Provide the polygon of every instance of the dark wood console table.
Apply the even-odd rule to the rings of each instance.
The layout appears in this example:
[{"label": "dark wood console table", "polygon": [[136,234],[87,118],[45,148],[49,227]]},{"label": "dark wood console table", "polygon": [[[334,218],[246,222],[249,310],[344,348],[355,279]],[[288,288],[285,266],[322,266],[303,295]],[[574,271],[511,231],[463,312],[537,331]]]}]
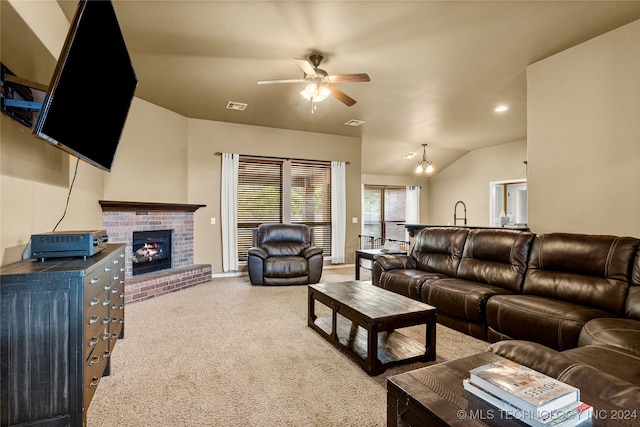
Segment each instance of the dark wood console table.
[{"label": "dark wood console table", "polygon": [[31,259],[0,267],[0,426],[86,426],[86,412],[102,376],[110,374],[112,352],[118,340],[124,336],[124,285],[124,244],[108,244],[106,249],[88,258],[77,257],[53,258],[43,262]]}]

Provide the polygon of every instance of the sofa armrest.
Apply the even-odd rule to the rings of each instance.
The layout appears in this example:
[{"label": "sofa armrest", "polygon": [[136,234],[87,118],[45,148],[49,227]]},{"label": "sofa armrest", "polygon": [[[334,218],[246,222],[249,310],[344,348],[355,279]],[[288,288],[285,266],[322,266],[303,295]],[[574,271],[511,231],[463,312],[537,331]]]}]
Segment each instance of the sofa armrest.
[{"label": "sofa armrest", "polygon": [[322,255],[323,251],[323,249],[319,247],[311,246],[304,249],[301,254],[304,258],[308,259],[316,255]]},{"label": "sofa armrest", "polygon": [[640,388],[627,381],[600,370],[594,367],[570,358],[562,353],[534,342],[515,340],[506,340],[489,345],[488,350],[498,355],[521,364],[579,388],[604,401],[626,409],[640,411]]},{"label": "sofa armrest", "polygon": [[378,263],[381,268],[385,271],[397,269],[415,269],[417,265],[415,259],[408,255],[375,255],[374,258],[374,262]]},{"label": "sofa armrest", "polygon": [[576,363],[576,361],[555,350],[540,344],[534,342],[521,340],[504,340],[489,345],[488,350],[498,355],[545,374],[557,378],[568,368]]},{"label": "sofa armrest", "polygon": [[264,260],[268,258],[269,255],[268,255],[267,251],[262,248],[258,247],[253,247],[248,250],[248,256],[256,256]]}]

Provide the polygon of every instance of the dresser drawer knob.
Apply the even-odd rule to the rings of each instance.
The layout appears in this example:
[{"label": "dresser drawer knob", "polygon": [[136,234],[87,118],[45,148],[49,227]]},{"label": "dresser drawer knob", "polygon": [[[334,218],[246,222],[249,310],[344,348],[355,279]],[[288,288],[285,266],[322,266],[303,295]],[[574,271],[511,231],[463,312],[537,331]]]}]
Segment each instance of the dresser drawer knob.
[{"label": "dresser drawer knob", "polygon": [[95,364],[99,362],[100,358],[99,357],[94,355],[89,362],[89,366],[95,365]]},{"label": "dresser drawer knob", "polygon": [[100,281],[100,278],[98,277],[94,277],[90,280],[90,284],[94,284]]},{"label": "dresser drawer knob", "polygon": [[103,355],[103,358],[106,359],[110,357],[111,352],[108,350],[106,350]]},{"label": "dresser drawer knob", "polygon": [[104,325],[108,324],[110,319],[108,318],[110,317],[105,317],[102,322]]},{"label": "dresser drawer knob", "polygon": [[90,301],[89,306],[93,306],[98,304],[100,301],[100,299],[96,297],[95,297]]},{"label": "dresser drawer knob", "polygon": [[92,381],[89,385],[89,389],[90,388],[96,387],[99,383],[100,379],[99,378],[94,376],[93,378],[92,376]]},{"label": "dresser drawer knob", "polygon": [[111,289],[111,285],[109,284],[108,284],[104,286],[104,290],[107,291]]},{"label": "dresser drawer knob", "polygon": [[93,324],[97,322],[99,318],[97,315],[93,315],[89,318],[88,322],[89,324]]},{"label": "dresser drawer knob", "polygon": [[110,337],[110,333],[109,332],[105,332],[105,334],[103,334],[102,340],[105,341],[109,340]]},{"label": "dresser drawer knob", "polygon": [[94,336],[93,336],[89,342],[88,341],[88,346],[90,346],[90,347],[94,346],[99,342],[99,338]]},{"label": "dresser drawer knob", "polygon": [[103,302],[103,306],[106,306],[110,304],[110,300],[106,300]]},{"label": "dresser drawer knob", "polygon": [[110,266],[106,266],[104,269],[105,272],[107,272],[111,271],[111,267]]}]

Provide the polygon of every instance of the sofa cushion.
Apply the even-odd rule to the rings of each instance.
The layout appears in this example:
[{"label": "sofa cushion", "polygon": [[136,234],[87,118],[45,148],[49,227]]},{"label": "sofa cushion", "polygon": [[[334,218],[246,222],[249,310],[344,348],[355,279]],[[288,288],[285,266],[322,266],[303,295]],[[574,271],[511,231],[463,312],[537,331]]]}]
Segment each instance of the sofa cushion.
[{"label": "sofa cushion", "polygon": [[594,344],[608,345],[627,350],[640,356],[640,321],[634,319],[612,318],[597,318],[587,322],[582,329],[579,336],[578,345],[583,346]]},{"label": "sofa cushion", "polygon": [[270,257],[265,260],[264,273],[264,278],[283,278],[283,279],[295,277],[306,276],[308,273],[308,262],[304,257],[286,256],[279,256],[277,257]]},{"label": "sofa cushion", "polygon": [[569,349],[577,346],[579,333],[586,322],[592,319],[602,317],[613,317],[611,313],[594,308],[554,299],[530,295],[496,295],[487,301],[486,314],[486,324],[499,333],[515,339],[527,340],[537,342],[557,350]]},{"label": "sofa cushion", "polygon": [[450,277],[455,277],[462,254],[465,241],[469,231],[468,229],[455,227],[436,227],[422,229],[416,238],[411,254],[416,261],[417,268],[428,272],[441,273]]},{"label": "sofa cushion", "polygon": [[377,285],[383,288],[417,300],[421,300],[421,290],[424,283],[429,280],[436,280],[447,276],[440,273],[429,272],[416,269],[396,269],[383,272],[380,276]]},{"label": "sofa cushion", "polygon": [[438,313],[446,313],[447,315],[478,323],[484,324],[485,318],[485,308],[487,300],[493,296],[501,294],[510,294],[511,292],[500,287],[487,285],[472,281],[449,278],[428,281],[421,289],[421,300],[438,308]]},{"label": "sofa cushion", "polygon": [[567,350],[562,352],[562,354],[572,359],[592,366],[597,369],[632,383],[637,386],[640,386],[640,355],[636,353],[631,352],[615,347],[603,345],[589,345]]},{"label": "sofa cushion", "polygon": [[465,242],[463,254],[455,277],[472,281],[489,284],[507,289],[515,293],[520,292],[526,270],[530,247],[535,235],[534,233],[506,229],[500,230],[479,229],[470,231]]},{"label": "sofa cushion", "polygon": [[636,255],[632,271],[631,287],[630,286],[626,301],[625,314],[624,312],[625,317],[632,319],[640,320],[640,250]]},{"label": "sofa cushion", "polygon": [[[610,403],[633,413],[640,413],[640,387],[634,385],[628,381],[609,374],[594,367],[589,365],[580,363],[572,366],[556,379],[572,385],[582,390],[589,390],[589,393],[595,396],[604,402]],[[597,402],[593,402],[596,409],[600,408]],[[609,415],[616,412],[611,411],[603,411]],[[637,425],[633,419],[629,425]]]},{"label": "sofa cushion", "polygon": [[523,286],[523,293],[556,299],[596,308],[618,315],[623,314],[634,261],[640,240],[629,237],[560,233],[550,233],[536,236],[531,249],[528,267]]}]

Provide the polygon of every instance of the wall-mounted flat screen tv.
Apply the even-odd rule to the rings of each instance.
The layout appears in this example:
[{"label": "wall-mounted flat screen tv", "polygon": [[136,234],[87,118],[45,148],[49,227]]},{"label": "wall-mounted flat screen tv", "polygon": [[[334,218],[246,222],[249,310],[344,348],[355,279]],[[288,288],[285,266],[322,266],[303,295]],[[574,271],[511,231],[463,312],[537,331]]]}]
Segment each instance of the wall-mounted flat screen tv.
[{"label": "wall-mounted flat screen tv", "polygon": [[112,165],[137,84],[137,80],[119,24],[111,1],[99,0],[84,0],[79,3],[34,129],[35,135],[46,140],[73,155],[105,171],[111,171]]}]

